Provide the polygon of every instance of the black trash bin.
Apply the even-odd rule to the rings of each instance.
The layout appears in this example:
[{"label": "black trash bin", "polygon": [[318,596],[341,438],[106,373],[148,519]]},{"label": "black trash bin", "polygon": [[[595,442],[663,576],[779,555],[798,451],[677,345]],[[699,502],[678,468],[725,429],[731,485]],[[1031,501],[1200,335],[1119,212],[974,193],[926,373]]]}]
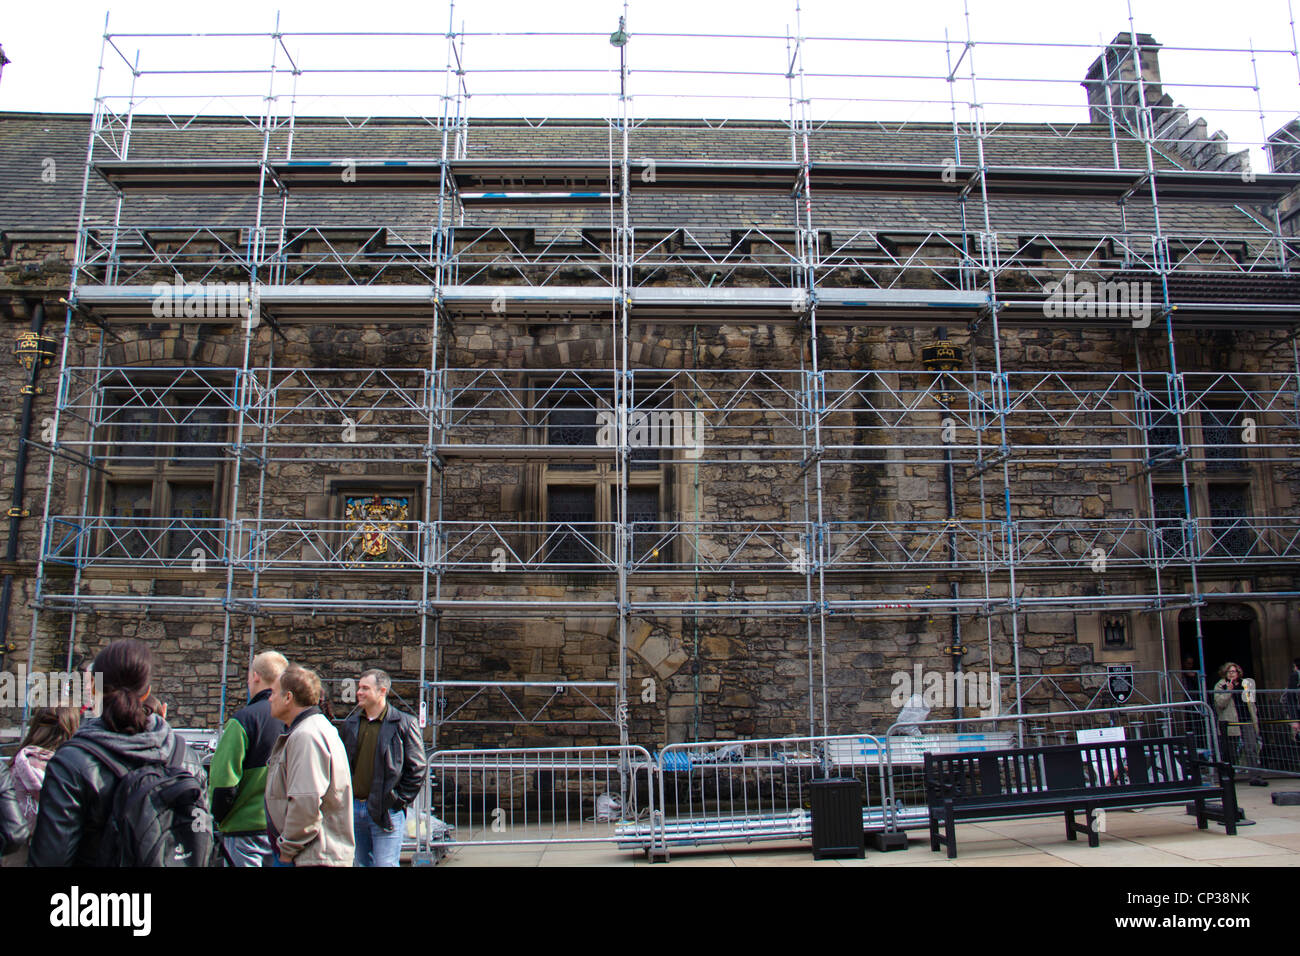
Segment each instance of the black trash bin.
[{"label": "black trash bin", "polygon": [[810,782],[813,851],[814,859],[837,858],[865,858],[865,839],[862,816],[862,782],[854,777],[844,778],[822,778]]}]

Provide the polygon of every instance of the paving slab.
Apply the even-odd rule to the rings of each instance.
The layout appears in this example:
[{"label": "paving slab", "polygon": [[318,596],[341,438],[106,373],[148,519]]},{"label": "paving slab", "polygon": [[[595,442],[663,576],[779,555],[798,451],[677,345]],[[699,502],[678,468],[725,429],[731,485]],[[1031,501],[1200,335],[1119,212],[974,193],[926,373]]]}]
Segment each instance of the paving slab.
[{"label": "paving slab", "polygon": [[1291,852],[1284,848],[1271,846],[1254,840],[1224,835],[1209,836],[1205,834],[1183,837],[1153,836],[1134,839],[1140,845],[1164,852],[1176,854],[1191,860],[1218,860],[1251,856],[1284,855]]},{"label": "paving slab", "polygon": [[[813,860],[809,841],[791,841],[723,844],[718,846],[672,848],[669,864],[651,864],[641,851],[620,850],[614,843],[513,845],[478,845],[460,843],[443,866],[658,866],[664,869],[684,867],[802,867],[837,866],[894,869],[902,867],[1152,867],[1300,866],[1300,806],[1273,805],[1270,795],[1278,785],[1295,788],[1295,780],[1276,781],[1274,788],[1238,787],[1239,803],[1254,826],[1242,827],[1236,837],[1228,837],[1220,825],[1212,823],[1208,831],[1199,831],[1182,805],[1145,809],[1141,812],[1108,811],[1100,848],[1090,848],[1082,834],[1077,842],[1066,841],[1062,817],[1054,816],[958,824],[958,859],[949,861],[943,851],[931,853],[925,830],[908,831],[909,849],[885,853],[868,849],[864,859]],[[588,836],[591,828],[573,827],[570,831],[557,830],[555,835]],[[479,829],[461,835],[500,839],[502,835]]]}]

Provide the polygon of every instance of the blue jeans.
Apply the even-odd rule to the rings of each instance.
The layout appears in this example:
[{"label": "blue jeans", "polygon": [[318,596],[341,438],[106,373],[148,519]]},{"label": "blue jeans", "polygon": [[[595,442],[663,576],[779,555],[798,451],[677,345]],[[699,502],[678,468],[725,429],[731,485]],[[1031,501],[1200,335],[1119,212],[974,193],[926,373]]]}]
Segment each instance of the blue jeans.
[{"label": "blue jeans", "polygon": [[235,834],[222,836],[221,840],[224,858],[229,866],[238,867],[272,867],[272,855],[269,838],[266,834]]},{"label": "blue jeans", "polygon": [[400,865],[400,855],[406,827],[406,811],[390,811],[389,815],[392,823],[392,830],[386,830],[374,822],[369,813],[365,801],[354,800],[354,824],[355,850],[354,867],[396,867]]}]

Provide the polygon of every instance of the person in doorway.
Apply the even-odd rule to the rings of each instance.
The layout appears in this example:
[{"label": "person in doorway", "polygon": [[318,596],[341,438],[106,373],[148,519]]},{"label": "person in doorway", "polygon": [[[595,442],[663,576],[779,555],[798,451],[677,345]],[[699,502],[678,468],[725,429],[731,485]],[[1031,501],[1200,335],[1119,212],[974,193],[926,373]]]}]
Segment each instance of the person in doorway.
[{"label": "person in doorway", "polygon": [[1255,704],[1255,682],[1245,677],[1241,667],[1233,662],[1226,662],[1219,670],[1220,679],[1214,687],[1214,701],[1222,732],[1229,745],[1229,753],[1234,764],[1247,770],[1250,784],[1254,786],[1267,786],[1267,782],[1262,778],[1260,768],[1261,760],[1258,739],[1259,724]]},{"label": "person in doorway", "polygon": [[233,715],[224,728],[212,760],[209,773],[214,818],[218,821],[223,859],[231,867],[272,866],[272,849],[267,835],[264,799],[268,758],[276,742],[288,728],[271,714],[270,695],[275,680],[288,666],[287,660],[278,652],[266,651],[253,658],[247,677],[249,703]]},{"label": "person in doorway", "polygon": [[352,788],[346,753],[337,732],[320,711],[321,684],[314,671],[291,664],[274,680],[269,698],[271,715],[289,728],[276,742],[268,759],[265,798],[268,833],[276,865],[300,867],[352,866],[354,855]]},{"label": "person in doorway", "polygon": [[406,810],[420,793],[426,766],[423,739],[416,720],[387,703],[392,681],[387,673],[377,668],[363,673],[357,684],[358,709],[343,723],[342,734],[352,775],[357,853],[356,866],[398,867],[406,826]]}]

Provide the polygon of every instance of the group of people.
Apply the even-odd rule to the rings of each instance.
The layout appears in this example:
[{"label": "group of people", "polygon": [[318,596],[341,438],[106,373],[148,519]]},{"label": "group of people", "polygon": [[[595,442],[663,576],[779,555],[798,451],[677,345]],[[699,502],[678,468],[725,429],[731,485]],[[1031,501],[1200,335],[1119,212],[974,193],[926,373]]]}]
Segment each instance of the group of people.
[{"label": "group of people", "polygon": [[[406,811],[420,793],[426,766],[422,736],[415,719],[387,702],[392,680],[381,669],[366,670],[357,683],[357,709],[337,728],[320,708],[325,703],[318,674],[271,651],[255,656],[248,672],[249,702],[227,721],[206,774],[194,752],[165,721],[165,709],[152,694],[152,659],[147,644],[123,639],[102,650],[92,663],[93,684],[103,697],[99,716],[84,716],[74,707],[44,708],[33,713],[26,736],[9,769],[0,761],[0,849],[4,865],[53,866],[158,865],[160,847],[167,848],[167,861],[200,865],[308,867],[333,866],[398,866],[406,825]],[[172,830],[185,836],[170,840]]]}]

